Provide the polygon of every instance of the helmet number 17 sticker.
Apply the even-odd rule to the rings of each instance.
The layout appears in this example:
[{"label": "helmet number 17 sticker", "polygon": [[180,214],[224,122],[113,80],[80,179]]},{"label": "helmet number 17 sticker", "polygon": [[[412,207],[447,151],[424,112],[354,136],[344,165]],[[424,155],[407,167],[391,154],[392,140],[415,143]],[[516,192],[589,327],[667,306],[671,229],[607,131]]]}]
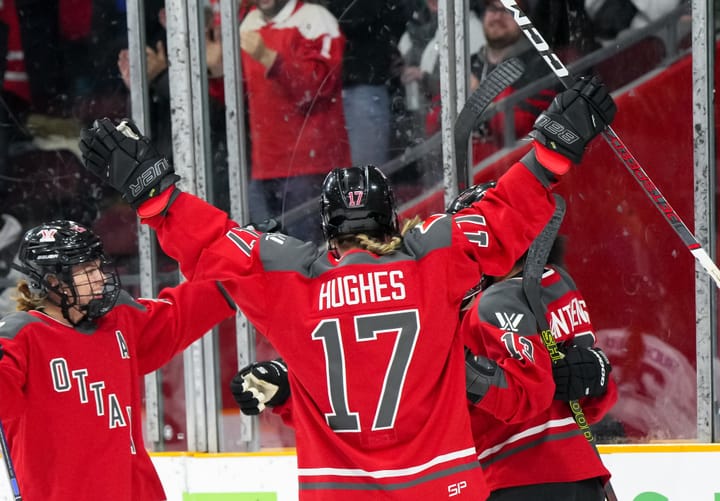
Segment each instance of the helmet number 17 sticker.
[{"label": "helmet number 17 sticker", "polygon": [[357,207],[362,205],[363,198],[364,192],[361,190],[351,191],[347,192],[348,203],[348,207]]}]

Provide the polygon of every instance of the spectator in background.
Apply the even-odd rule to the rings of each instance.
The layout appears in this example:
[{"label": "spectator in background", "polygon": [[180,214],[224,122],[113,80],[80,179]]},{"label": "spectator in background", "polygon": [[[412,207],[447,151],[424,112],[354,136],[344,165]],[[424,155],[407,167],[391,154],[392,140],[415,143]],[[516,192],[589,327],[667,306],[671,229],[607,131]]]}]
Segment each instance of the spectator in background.
[{"label": "spectator in background", "polygon": [[607,44],[625,32],[642,28],[666,15],[687,0],[584,0],[586,9],[592,22],[596,37],[603,43]]},{"label": "spectator in background", "polygon": [[[156,11],[146,6],[145,12],[146,24],[146,67],[150,101],[149,105],[150,123],[151,129],[150,134],[154,139],[158,149],[168,158],[172,158],[172,136],[170,128],[170,103],[166,41],[166,16],[164,7],[159,7]],[[127,90],[131,88],[129,50],[123,47],[118,54],[117,65],[120,76]],[[128,94],[127,110],[132,109]]]},{"label": "spectator in background", "polygon": [[12,297],[14,290],[14,286],[21,275],[15,270],[10,267],[16,253],[22,231],[22,227],[19,221],[10,214],[4,213],[0,215],[0,317],[15,311],[15,302]]},{"label": "spectator in background", "polygon": [[[166,11],[163,7],[152,13],[146,11],[147,27],[146,68],[150,99],[150,135],[163,155],[172,160],[173,154],[170,91],[166,42],[167,38],[166,25]],[[209,83],[209,101],[210,139],[213,165],[212,194],[212,202],[224,209],[229,210],[229,202],[227,194],[227,154],[225,128],[225,111],[222,92],[217,91],[222,88],[223,67],[219,25],[214,24],[214,17],[211,8],[207,6],[205,10],[206,22],[206,40],[205,44]],[[122,79],[127,89],[131,87],[128,49],[123,49],[119,52],[117,64]],[[131,109],[128,101],[127,110]]]},{"label": "spectator in background", "polygon": [[528,7],[524,12],[532,19],[534,26],[538,29],[550,46],[561,58],[566,63],[599,48],[599,44],[595,38],[593,27],[585,8],[584,0],[565,0],[549,2],[541,0],[527,0],[523,3]]},{"label": "spectator in background", "polygon": [[[155,140],[158,149],[168,158],[172,159],[172,136],[170,128],[170,102],[168,72],[168,62],[164,37],[157,39],[154,43],[150,42],[146,49],[146,62],[147,80],[149,85],[150,101],[150,123],[151,129],[150,134]],[[123,48],[118,55],[118,69],[123,82],[128,90],[131,88],[129,50]],[[162,9],[161,14],[164,22],[164,9]],[[128,110],[132,109],[128,103]]]},{"label": "spectator in background", "polygon": [[[497,65],[515,56],[525,64],[525,70],[519,80],[499,94],[496,100],[503,99],[518,89],[550,73],[549,67],[525,36],[511,14],[499,0],[486,0],[482,23],[487,43],[471,56],[471,90],[474,91],[485,78]],[[515,138],[520,138],[530,132],[537,117],[549,105],[559,88],[558,83],[555,88],[543,89],[519,103],[513,109],[513,115]],[[497,114],[488,121],[482,124],[474,135],[473,146],[473,161],[477,162],[492,152],[500,148],[505,144],[504,130],[506,118],[504,114]],[[517,5],[522,9],[526,8],[526,4],[520,0]]]},{"label": "spectator in background", "polygon": [[[254,9],[244,18],[240,27],[243,73],[246,85],[251,143],[251,177],[249,185],[250,220],[260,221],[270,217],[281,217],[288,234],[321,244],[322,239],[316,219],[309,217],[285,219],[285,212],[317,197],[326,174],[333,168],[350,164],[350,152],[342,105],[342,63],[345,41],[335,17],[324,7],[299,0],[256,0]],[[314,203],[305,215],[316,213],[316,207]]]},{"label": "spectator in background", "polygon": [[[421,127],[414,132],[415,137],[427,137],[440,129],[440,91],[438,23],[438,0],[421,0],[407,25],[406,31],[400,39],[399,46],[404,62],[401,79],[405,86],[407,110],[415,115],[415,124]],[[485,42],[485,37],[480,19],[475,8],[468,11],[468,34],[469,50],[471,54],[476,53]]]},{"label": "spectator in background", "polygon": [[64,118],[89,112],[115,115],[121,112],[124,104],[115,66],[115,56],[127,39],[125,2],[90,0],[15,0],[19,20],[32,100],[32,112]]},{"label": "spectator in background", "polygon": [[0,196],[4,196],[8,193],[10,183],[1,177],[9,175],[9,151],[10,145],[16,138],[24,135],[21,130],[30,102],[30,90],[26,71],[18,18],[14,0],[1,0],[0,5],[0,82],[2,101],[0,108]]},{"label": "spectator in background", "polygon": [[346,39],[342,72],[344,113],[350,146],[352,163],[356,165],[367,164],[381,165],[389,160],[391,135],[391,100],[389,84],[394,71],[400,71],[397,62],[400,58],[397,45],[410,16],[405,0],[329,0],[327,4],[329,10],[338,20],[341,31]]},{"label": "spectator in background", "polygon": [[[168,62],[166,44],[167,35],[166,30],[166,11],[163,6],[153,15],[147,15],[148,19],[157,21],[148,23],[149,27],[156,25],[155,29],[148,29],[146,53],[146,62],[147,78],[150,89],[151,136],[161,153],[168,158],[172,159],[172,137],[170,115],[170,92],[168,74]],[[206,30],[206,57],[208,68],[208,76],[212,79],[222,77],[222,67],[221,48],[219,38],[219,28],[213,24],[212,11],[208,8],[205,13],[207,21]],[[129,60],[129,51],[125,48],[119,52],[117,65],[120,75],[127,89],[131,87]],[[211,93],[210,105],[211,109],[210,116],[214,126],[211,131],[214,134],[224,129],[224,124],[215,124],[218,115],[224,117],[224,110],[221,101]]]}]

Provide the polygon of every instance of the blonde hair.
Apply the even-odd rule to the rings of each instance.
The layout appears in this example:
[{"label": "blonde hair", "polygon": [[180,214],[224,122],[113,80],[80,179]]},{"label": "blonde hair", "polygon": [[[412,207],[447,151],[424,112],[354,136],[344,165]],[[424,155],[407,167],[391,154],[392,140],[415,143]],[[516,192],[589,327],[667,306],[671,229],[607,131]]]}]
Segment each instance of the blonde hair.
[{"label": "blonde hair", "polygon": [[404,236],[415,227],[423,222],[418,215],[404,222],[400,235],[393,235],[389,241],[381,241],[368,235],[363,233],[355,235],[351,235],[338,239],[338,245],[345,243],[355,245],[361,248],[379,255],[388,255],[400,248],[402,244]]},{"label": "blonde hair", "polygon": [[32,292],[27,281],[23,279],[18,281],[16,289],[16,295],[12,297],[16,302],[16,310],[21,311],[42,310],[45,304],[46,296],[45,294],[40,294]]}]

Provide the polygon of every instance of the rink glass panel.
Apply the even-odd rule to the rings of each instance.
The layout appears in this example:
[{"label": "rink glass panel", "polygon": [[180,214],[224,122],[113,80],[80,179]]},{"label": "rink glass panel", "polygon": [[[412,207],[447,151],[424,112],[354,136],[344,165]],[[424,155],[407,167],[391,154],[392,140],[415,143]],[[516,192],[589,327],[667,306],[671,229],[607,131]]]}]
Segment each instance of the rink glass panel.
[{"label": "rink glass panel", "polygon": [[[620,391],[619,403],[596,431],[600,442],[650,442],[660,440],[692,440],[697,438],[695,265],[691,255],[641,189],[601,139],[592,143],[582,164],[565,177],[557,190],[566,199],[569,208],[561,231],[568,239],[566,263],[585,297],[599,344],[609,355]],[[54,99],[39,101],[30,109],[6,95],[10,123],[23,124],[4,140],[5,152],[2,167],[2,212],[16,216],[25,228],[53,218],[71,218],[89,225],[100,234],[118,266],[126,289],[140,296],[137,227],[133,211],[112,192],[84,173],[75,148],[79,128],[104,115],[116,119],[131,115],[128,92],[118,75],[117,54],[126,44],[126,12],[102,12],[103,25],[112,26],[114,35],[99,43],[91,37],[74,40],[47,40],[47,49],[66,66],[31,66],[30,76],[59,82]],[[622,62],[598,63],[611,83],[620,109],[613,127],[691,230],[694,217],[692,87],[688,36],[684,33],[664,55],[645,67],[639,81],[625,81],[621,72],[635,63],[624,54]],[[386,165],[404,218],[443,210],[442,151],[433,142],[424,113],[407,110],[405,87],[397,81],[389,83],[391,102],[391,159]],[[237,451],[255,448],[245,441],[239,411],[229,391],[229,382],[238,369],[235,320],[222,322],[214,332],[218,377],[206,391],[218,394],[218,423],[209,423],[219,431],[219,451]],[[156,450],[186,450],[188,446],[183,357],[179,356],[158,373],[160,408],[159,437],[148,437],[148,445]],[[228,165],[222,110],[208,110],[209,163],[196,169],[207,169],[208,198],[225,210],[230,208],[227,178],[234,165]],[[498,178],[528,146],[512,144],[479,150],[473,173],[475,182]],[[258,418],[260,448],[294,447],[294,433],[270,412]],[[179,283],[176,265],[157,248],[152,267],[157,288]],[[261,333],[256,333],[255,358],[261,360],[278,356]],[[293,216],[321,223],[315,201]],[[148,41],[157,27],[156,5],[147,4]],[[171,126],[170,115],[156,112],[150,116],[160,130]]]}]

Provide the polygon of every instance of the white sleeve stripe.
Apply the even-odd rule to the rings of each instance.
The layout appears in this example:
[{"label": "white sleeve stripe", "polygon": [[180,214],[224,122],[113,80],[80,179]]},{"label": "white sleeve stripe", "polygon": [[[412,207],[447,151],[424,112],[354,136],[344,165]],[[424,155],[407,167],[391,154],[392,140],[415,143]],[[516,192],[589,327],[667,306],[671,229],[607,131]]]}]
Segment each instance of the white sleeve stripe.
[{"label": "white sleeve stripe", "polygon": [[497,452],[508,445],[519,440],[539,434],[549,429],[566,426],[571,424],[575,426],[575,420],[571,417],[561,419],[551,420],[513,435],[503,442],[502,442],[484,450],[478,455],[478,460],[481,460],[486,457]]},{"label": "white sleeve stripe", "polygon": [[347,477],[351,476],[377,478],[389,478],[413,475],[424,471],[437,465],[474,455],[476,452],[474,448],[461,450],[438,456],[423,464],[405,468],[397,469],[369,471],[361,469],[327,468],[298,468],[299,476],[320,476],[324,475],[341,476]]}]

